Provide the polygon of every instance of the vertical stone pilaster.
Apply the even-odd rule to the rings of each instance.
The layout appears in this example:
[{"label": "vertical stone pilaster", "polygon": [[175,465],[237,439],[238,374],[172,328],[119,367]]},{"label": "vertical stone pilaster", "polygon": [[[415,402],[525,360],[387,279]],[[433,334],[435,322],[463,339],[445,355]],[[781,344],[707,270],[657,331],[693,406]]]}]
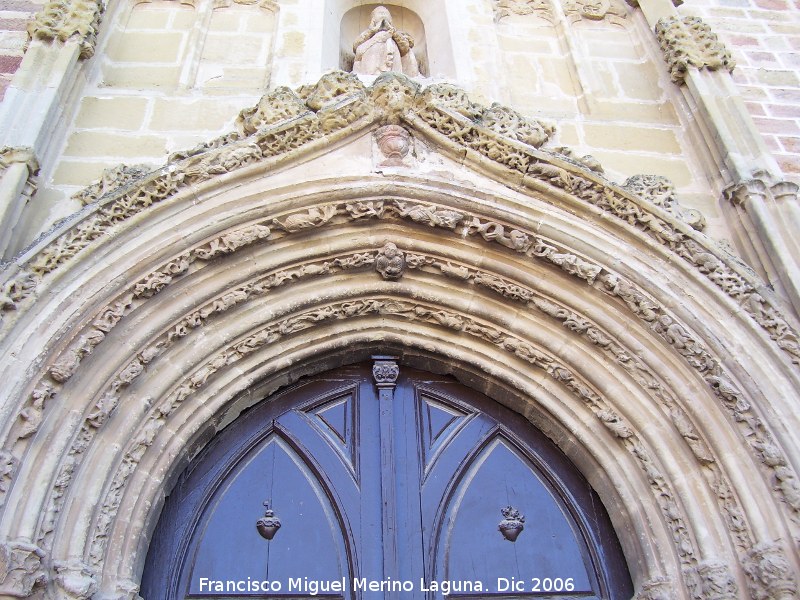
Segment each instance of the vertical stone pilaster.
[{"label": "vertical stone pilaster", "polygon": [[785,183],[781,170],[756,127],[730,75],[734,65],[730,53],[701,19],[694,17],[681,18],[670,0],[639,0],[639,4],[661,47],[672,79],[680,87],[690,106],[696,107],[695,114],[708,154],[716,164],[724,199],[729,201],[728,219],[744,258],[771,284],[794,309],[800,315],[800,250],[793,236],[799,226],[796,191],[772,193]]},{"label": "vertical stone pilaster", "polygon": [[4,147],[0,154],[0,255],[7,258],[14,253],[14,238],[20,236],[19,226],[24,220],[25,208],[36,189],[31,179],[40,168],[36,157],[43,159],[64,111],[64,104],[78,80],[79,60],[93,57],[103,6],[99,0],[49,0],[28,25],[29,43],[22,61],[0,107],[0,146]]}]

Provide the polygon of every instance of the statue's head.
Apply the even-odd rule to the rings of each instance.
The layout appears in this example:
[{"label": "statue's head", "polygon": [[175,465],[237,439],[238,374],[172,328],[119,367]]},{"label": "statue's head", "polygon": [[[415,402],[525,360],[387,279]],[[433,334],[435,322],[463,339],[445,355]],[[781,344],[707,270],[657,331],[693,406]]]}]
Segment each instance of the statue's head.
[{"label": "statue's head", "polygon": [[373,28],[386,29],[392,27],[392,19],[391,14],[385,6],[378,6],[371,12],[371,22],[370,27]]}]

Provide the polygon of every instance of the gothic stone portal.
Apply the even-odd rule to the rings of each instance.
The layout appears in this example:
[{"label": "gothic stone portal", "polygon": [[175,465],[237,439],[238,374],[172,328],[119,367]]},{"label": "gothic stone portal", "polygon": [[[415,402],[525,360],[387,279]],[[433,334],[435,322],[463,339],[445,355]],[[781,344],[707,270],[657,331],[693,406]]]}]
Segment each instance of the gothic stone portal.
[{"label": "gothic stone portal", "polygon": [[617,541],[600,500],[554,445],[523,419],[449,378],[407,369],[398,376],[397,364],[388,358],[373,365],[355,365],[304,381],[251,409],[216,437],[185,471],[168,499],[148,555],[142,593],[147,599],[224,598],[233,596],[358,598],[365,597],[439,598],[445,590],[454,598],[505,598],[549,596],[558,590],[564,598],[631,598],[631,585]]}]

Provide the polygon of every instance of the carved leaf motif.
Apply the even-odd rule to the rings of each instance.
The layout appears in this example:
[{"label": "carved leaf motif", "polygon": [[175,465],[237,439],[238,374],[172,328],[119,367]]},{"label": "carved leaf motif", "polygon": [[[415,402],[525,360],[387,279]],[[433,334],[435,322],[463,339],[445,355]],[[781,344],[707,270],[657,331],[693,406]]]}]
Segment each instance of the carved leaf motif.
[{"label": "carved leaf motif", "polygon": [[702,231],[706,225],[705,219],[699,211],[684,209],[679,205],[673,184],[668,178],[655,175],[634,175],[626,180],[622,187],[632,193],[649,201],[685,222],[695,229]]},{"label": "carved leaf motif", "polygon": [[698,17],[664,17],[656,24],[656,34],[660,44],[671,73],[672,80],[680,85],[684,82],[689,67],[700,69],[707,68],[711,70],[724,69],[731,71],[735,68],[735,63],[726,47],[720,42],[709,26]]},{"label": "carved leaf motif", "polygon": [[302,87],[299,92],[301,97],[305,99],[306,105],[316,112],[333,104],[341,102],[348,98],[357,97],[364,98],[367,90],[356,74],[339,71],[333,72],[324,74],[316,84]]},{"label": "carved leaf motif", "polygon": [[18,460],[9,451],[2,450],[0,453],[0,493],[6,493],[9,489],[18,465]]},{"label": "carved leaf motif", "polygon": [[308,108],[302,100],[289,88],[281,86],[262,97],[254,107],[242,110],[237,118],[235,126],[242,136],[248,136],[265,127],[270,127],[282,122],[296,118],[309,112]]},{"label": "carved leaf motif", "polygon": [[127,185],[142,178],[150,172],[153,168],[146,165],[136,165],[132,166],[124,165],[120,165],[104,170],[100,179],[72,196],[72,198],[79,201],[84,205],[96,202],[108,192]]},{"label": "carved leaf motif", "polygon": [[748,554],[744,567],[749,579],[749,590],[753,600],[788,600],[797,596],[798,590],[796,579],[788,562],[779,546],[765,543],[753,547]]},{"label": "carved leaf motif", "polygon": [[481,113],[480,123],[492,131],[501,135],[538,148],[544,144],[554,132],[555,128],[553,125],[529,119],[510,108],[501,105],[494,102],[490,107]]},{"label": "carved leaf motif", "polygon": [[69,39],[74,37],[80,40],[81,52],[80,57],[85,59],[93,56],[96,42],[96,36],[104,6],[101,2],[93,0],[50,0],[28,25],[28,35],[30,40],[54,41],[65,42]]}]

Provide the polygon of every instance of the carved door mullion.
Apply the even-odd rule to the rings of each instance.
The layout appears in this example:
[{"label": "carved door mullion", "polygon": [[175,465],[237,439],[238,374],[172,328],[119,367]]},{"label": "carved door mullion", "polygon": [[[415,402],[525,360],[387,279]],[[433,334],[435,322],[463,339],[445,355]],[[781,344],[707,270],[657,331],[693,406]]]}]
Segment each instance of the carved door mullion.
[{"label": "carved door mullion", "polygon": [[[394,413],[393,409],[394,399],[394,392],[399,374],[398,357],[390,356],[373,356],[373,379],[378,389],[381,474],[381,497],[383,536],[383,578],[397,580],[399,576],[397,537],[397,512],[398,508],[395,485],[396,462],[394,443]],[[385,595],[386,600],[394,600],[398,594],[390,590]]]}]

